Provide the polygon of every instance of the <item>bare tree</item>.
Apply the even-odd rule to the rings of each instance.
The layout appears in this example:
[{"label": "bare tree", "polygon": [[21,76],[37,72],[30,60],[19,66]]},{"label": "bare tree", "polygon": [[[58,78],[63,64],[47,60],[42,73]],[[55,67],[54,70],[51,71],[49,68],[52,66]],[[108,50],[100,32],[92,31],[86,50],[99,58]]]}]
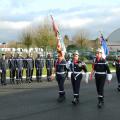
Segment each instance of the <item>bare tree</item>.
[{"label": "bare tree", "polygon": [[42,47],[40,48],[46,49],[47,46],[50,46],[53,50],[56,46],[56,42],[53,30],[52,31],[52,27],[48,22],[47,20],[47,22],[45,21],[42,26],[41,24],[38,28],[37,30],[36,28],[34,39],[35,41],[34,42],[37,47]]},{"label": "bare tree", "polygon": [[79,30],[81,31],[77,32],[73,38],[73,40],[74,40],[76,45],[81,48],[85,48],[88,47],[87,41],[90,39],[88,39],[89,35],[88,32],[84,30]]},{"label": "bare tree", "polygon": [[69,39],[68,35],[64,35],[64,41],[66,48],[69,44]]},{"label": "bare tree", "polygon": [[33,42],[33,37],[31,36],[33,36],[31,31],[26,30],[26,31],[23,32],[21,37],[21,41],[23,45],[27,47],[28,51]]}]

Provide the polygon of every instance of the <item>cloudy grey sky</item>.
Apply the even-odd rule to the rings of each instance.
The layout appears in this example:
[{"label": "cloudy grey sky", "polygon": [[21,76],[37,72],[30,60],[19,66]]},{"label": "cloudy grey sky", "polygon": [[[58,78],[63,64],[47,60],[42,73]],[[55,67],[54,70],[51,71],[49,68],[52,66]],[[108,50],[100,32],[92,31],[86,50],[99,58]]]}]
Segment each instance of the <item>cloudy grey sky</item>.
[{"label": "cloudy grey sky", "polygon": [[53,15],[56,22],[59,23],[61,31],[67,34],[72,34],[78,30],[81,29],[86,29],[91,32],[90,33],[90,38],[95,38],[99,35],[99,31],[102,31],[104,34],[106,38],[111,32],[120,27],[120,0],[58,0],[9,0],[0,0],[0,41],[2,41],[17,40],[22,30],[34,24],[37,24],[42,22],[47,15],[48,18],[51,13]]}]

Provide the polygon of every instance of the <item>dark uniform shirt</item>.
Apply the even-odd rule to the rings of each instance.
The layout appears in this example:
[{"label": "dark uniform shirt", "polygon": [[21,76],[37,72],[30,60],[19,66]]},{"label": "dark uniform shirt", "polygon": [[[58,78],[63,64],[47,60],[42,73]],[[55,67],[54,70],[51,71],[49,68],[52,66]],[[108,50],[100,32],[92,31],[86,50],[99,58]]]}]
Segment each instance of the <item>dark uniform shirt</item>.
[{"label": "dark uniform shirt", "polygon": [[46,59],[46,68],[53,68],[54,64],[54,60],[52,59]]},{"label": "dark uniform shirt", "polygon": [[86,64],[81,61],[79,61],[75,63],[72,61],[70,65],[70,68],[73,73],[76,72],[81,72],[83,69],[85,73],[86,71],[87,73],[87,69]]},{"label": "dark uniform shirt", "polygon": [[21,70],[21,68],[22,70],[24,66],[23,61],[24,59],[21,57],[19,57],[15,59],[15,64],[16,68]]},{"label": "dark uniform shirt", "polygon": [[42,57],[37,57],[35,60],[35,67],[38,68],[43,68],[44,66],[44,59],[40,58]]},{"label": "dark uniform shirt", "polygon": [[15,59],[16,58],[12,57],[10,59],[9,57],[8,63],[9,69],[15,69]]},{"label": "dark uniform shirt", "polygon": [[107,63],[105,59],[101,58],[99,61],[96,59],[95,58],[94,66],[94,70],[96,73],[99,72],[107,72],[109,75],[110,71],[110,70]]},{"label": "dark uniform shirt", "polygon": [[32,57],[27,57],[26,59],[25,57],[24,63],[24,67],[29,69],[33,69],[34,67],[34,61]]},{"label": "dark uniform shirt", "polygon": [[60,63],[57,59],[55,67],[56,68],[56,72],[65,72],[67,70],[66,65],[66,61],[64,60],[63,59]]},{"label": "dark uniform shirt", "polygon": [[0,68],[2,71],[2,72],[6,71],[8,63],[7,59],[5,59],[5,60],[1,58],[0,61]]}]

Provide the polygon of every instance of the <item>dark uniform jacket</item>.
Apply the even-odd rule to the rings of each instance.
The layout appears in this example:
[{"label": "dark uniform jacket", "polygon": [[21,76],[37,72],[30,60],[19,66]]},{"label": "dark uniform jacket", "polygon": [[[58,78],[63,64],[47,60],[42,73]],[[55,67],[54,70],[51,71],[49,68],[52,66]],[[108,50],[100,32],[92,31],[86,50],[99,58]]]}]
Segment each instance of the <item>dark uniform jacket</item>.
[{"label": "dark uniform jacket", "polygon": [[42,57],[37,57],[35,60],[35,67],[38,68],[43,68],[44,66],[44,59],[40,58]]},{"label": "dark uniform jacket", "polygon": [[110,74],[110,70],[108,64],[105,59],[101,58],[99,61],[96,59],[95,58],[94,67],[93,68],[96,73],[99,72],[105,72],[106,74],[106,71],[109,75]]},{"label": "dark uniform jacket", "polygon": [[27,69],[33,69],[34,67],[34,61],[32,57],[26,57],[24,60],[24,67]]},{"label": "dark uniform jacket", "polygon": [[24,62],[23,59],[24,61],[23,57],[17,57],[15,60],[15,67],[20,70],[22,70],[24,66]]},{"label": "dark uniform jacket", "polygon": [[54,60],[52,59],[46,59],[46,68],[53,68],[54,66]]},{"label": "dark uniform jacket", "polygon": [[73,73],[76,72],[81,72],[83,70],[85,72],[87,72],[87,69],[86,64],[81,61],[79,61],[76,63],[75,63],[72,61],[70,65],[70,69]]},{"label": "dark uniform jacket", "polygon": [[13,57],[9,58],[8,63],[9,70],[10,69],[15,69],[15,59],[16,58]]},{"label": "dark uniform jacket", "polygon": [[2,70],[2,72],[6,72],[8,64],[8,63],[7,59],[3,60],[1,57],[0,62],[0,70]]},{"label": "dark uniform jacket", "polygon": [[62,73],[60,72],[66,72],[67,68],[66,67],[66,62],[67,61],[63,60],[59,63],[58,59],[56,62],[55,69],[56,67],[56,72]]}]

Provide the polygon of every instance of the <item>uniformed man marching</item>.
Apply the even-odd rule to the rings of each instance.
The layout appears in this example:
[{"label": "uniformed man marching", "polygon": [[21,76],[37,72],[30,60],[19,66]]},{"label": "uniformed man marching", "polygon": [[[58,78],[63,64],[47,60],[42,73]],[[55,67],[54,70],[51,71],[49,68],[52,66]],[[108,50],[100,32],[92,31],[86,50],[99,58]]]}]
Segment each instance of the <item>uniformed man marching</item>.
[{"label": "uniformed man marching", "polygon": [[120,93],[120,56],[118,56],[117,59],[113,64],[116,68],[116,73],[118,85],[117,89]]},{"label": "uniformed man marching", "polygon": [[59,102],[63,102],[65,99],[64,83],[65,81],[67,68],[66,67],[66,62],[64,58],[61,54],[58,54],[58,60],[56,62],[55,67],[56,75],[56,79],[58,83],[59,91],[59,96],[57,100]]},{"label": "uniformed man marching", "polygon": [[79,60],[79,54],[77,51],[74,53],[73,60],[70,65],[71,71],[72,72],[71,75],[72,88],[73,88],[74,99],[73,99],[72,103],[75,105],[79,103],[79,95],[80,85],[82,78],[82,69],[86,74],[87,72],[87,68],[85,63]]},{"label": "uniformed man marching", "polygon": [[35,60],[36,75],[36,78],[37,82],[42,82],[41,77],[42,77],[42,73],[44,66],[44,60],[39,52],[36,59]]},{"label": "uniformed man marching", "polygon": [[6,58],[5,53],[4,54],[3,52],[2,57],[0,60],[0,69],[1,79],[1,83],[2,85],[6,85],[6,74],[7,66],[8,62]]},{"label": "uniformed man marching", "polygon": [[14,53],[12,53],[11,56],[8,61],[8,64],[10,72],[10,82],[11,84],[15,84],[15,79],[14,81],[15,77],[15,73],[16,71],[15,64],[15,60]]},{"label": "uniformed man marching", "polygon": [[23,82],[22,75],[23,77],[23,71],[24,63],[23,59],[24,60],[21,53],[17,53],[17,56],[15,60],[16,74],[16,83],[18,84],[22,82]]},{"label": "uniformed man marching", "polygon": [[97,103],[98,108],[101,108],[103,106],[104,102],[104,89],[105,81],[108,73],[110,76],[110,72],[111,73],[108,65],[106,61],[102,56],[102,50],[100,49],[97,50],[96,58],[93,64],[93,70],[95,74],[95,80],[96,86],[98,97],[98,105]]},{"label": "uniformed man marching", "polygon": [[27,56],[24,61],[24,66],[26,69],[26,82],[27,82],[31,83],[32,81],[32,77],[34,65],[34,61],[30,52],[29,54],[28,52]]},{"label": "uniformed man marching", "polygon": [[50,53],[49,53],[46,60],[46,64],[47,74],[47,80],[50,81],[51,81],[52,69],[53,71],[54,64],[54,60],[52,58]]}]

